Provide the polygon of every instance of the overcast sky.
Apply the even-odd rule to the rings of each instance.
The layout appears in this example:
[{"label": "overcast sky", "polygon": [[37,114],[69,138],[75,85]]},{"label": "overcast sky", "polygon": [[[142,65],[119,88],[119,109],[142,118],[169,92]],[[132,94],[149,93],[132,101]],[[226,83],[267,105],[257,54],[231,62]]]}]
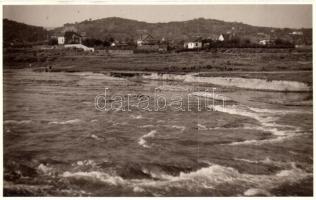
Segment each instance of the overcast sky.
[{"label": "overcast sky", "polygon": [[25,6],[14,6],[10,5],[3,8],[3,17],[28,24],[47,27],[57,27],[67,23],[79,22],[88,19],[99,19],[113,16],[149,22],[163,22],[188,20],[201,17],[229,21],[243,22],[247,24],[260,26],[298,28],[312,28],[312,5],[185,5],[181,6],[177,5],[169,6],[156,5],[148,6],[132,5],[128,6],[110,5],[86,5],[76,6],[72,5],[64,6],[49,5],[35,6],[31,5]]}]

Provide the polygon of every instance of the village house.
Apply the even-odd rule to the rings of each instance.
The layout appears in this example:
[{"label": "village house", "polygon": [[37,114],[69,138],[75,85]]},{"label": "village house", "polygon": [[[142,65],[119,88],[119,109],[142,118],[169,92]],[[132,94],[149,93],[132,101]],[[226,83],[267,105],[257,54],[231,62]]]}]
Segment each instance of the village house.
[{"label": "village house", "polygon": [[152,35],[148,34],[142,34],[138,40],[137,41],[137,49],[148,50],[158,50],[159,48],[159,42],[155,39],[154,38]]},{"label": "village house", "polygon": [[58,45],[63,45],[65,42],[65,37],[63,36],[58,36],[57,39]]},{"label": "village house", "polygon": [[200,41],[194,41],[192,42],[185,42],[184,44],[184,48],[189,49],[198,49],[202,48],[202,42]]},{"label": "village house", "polygon": [[115,40],[109,44],[111,45],[109,46],[114,47],[118,47],[119,48],[124,47],[128,47],[129,44],[127,43],[128,42]]},{"label": "village house", "polygon": [[220,34],[217,40],[222,42],[225,41],[230,40],[231,36],[230,34]]},{"label": "village house", "polygon": [[261,40],[257,43],[264,46],[269,45],[271,44],[271,40],[265,39]]},{"label": "village house", "polygon": [[53,35],[52,34],[51,39],[56,40],[58,45],[63,45],[65,42],[65,38],[63,34],[59,33]]},{"label": "village house", "polygon": [[211,47],[212,43],[218,39],[218,36],[215,34],[210,34],[207,38],[202,40],[202,46],[203,48],[207,48]]},{"label": "village house", "polygon": [[53,38],[57,39],[57,43],[60,45],[64,45],[64,48],[75,49],[80,49],[86,52],[94,52],[94,48],[92,48],[82,45],[82,40],[83,40],[81,35],[76,32],[72,31],[66,31],[62,36],[62,33],[56,34],[56,35],[51,38]]},{"label": "village house", "polygon": [[271,35],[269,34],[259,32],[258,34],[257,32],[257,34],[254,41],[255,42],[260,45],[264,46],[272,44]]},{"label": "village house", "polygon": [[86,34],[85,32],[81,33],[85,36],[83,36],[74,31],[69,31],[65,32],[62,32],[54,34],[56,35],[51,36],[52,39],[56,39],[58,45],[71,44],[81,44],[83,40],[87,38]]},{"label": "village house", "polygon": [[223,34],[221,34],[218,38],[217,40],[220,41],[224,41],[225,39]]},{"label": "village house", "polygon": [[142,34],[138,40],[137,41],[137,45],[138,47],[146,45],[153,45],[157,44],[157,40],[155,40],[153,36],[149,34]]},{"label": "village house", "polygon": [[119,41],[116,40],[114,41],[109,45],[112,47],[114,47],[118,45]]},{"label": "village house", "polygon": [[65,42],[63,43],[68,44],[81,44],[82,42],[82,37],[81,35],[77,33],[72,31],[67,31],[69,32],[65,32],[64,38],[65,36]]},{"label": "village house", "polygon": [[184,43],[184,48],[187,49],[201,49],[203,47],[202,38],[203,37],[197,36],[193,36],[193,38],[187,42]]}]

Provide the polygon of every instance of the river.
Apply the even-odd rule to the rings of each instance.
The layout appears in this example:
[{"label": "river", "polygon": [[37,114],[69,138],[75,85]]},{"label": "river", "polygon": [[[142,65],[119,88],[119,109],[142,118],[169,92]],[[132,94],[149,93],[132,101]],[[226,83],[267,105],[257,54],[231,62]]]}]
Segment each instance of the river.
[{"label": "river", "polygon": [[[11,196],[290,196],[297,195],[304,196],[313,194],[313,116],[312,105],[299,104],[311,99],[313,92],[287,92],[259,91],[218,86],[204,83],[195,83],[179,81],[161,81],[138,78],[119,78],[95,73],[44,73],[27,70],[6,70],[3,75],[4,81],[4,136],[4,196]],[[229,101],[216,100],[198,99],[189,95],[198,91],[206,91],[228,97]],[[107,110],[96,109],[96,96],[105,94],[107,90]],[[166,109],[162,109],[162,99],[166,99]],[[112,98],[120,95],[122,104]],[[136,102],[143,97],[142,103]]]}]

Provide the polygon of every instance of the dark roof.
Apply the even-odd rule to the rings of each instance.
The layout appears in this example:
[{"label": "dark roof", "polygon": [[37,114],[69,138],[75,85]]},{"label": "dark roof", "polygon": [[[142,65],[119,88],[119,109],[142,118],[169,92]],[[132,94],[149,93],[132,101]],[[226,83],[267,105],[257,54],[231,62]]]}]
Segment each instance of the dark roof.
[{"label": "dark roof", "polygon": [[65,32],[65,35],[63,36],[67,37],[75,35],[75,36],[82,37],[81,35],[73,31],[69,31]]},{"label": "dark roof", "polygon": [[140,36],[140,40],[145,41],[151,41],[155,40],[153,36],[149,34],[145,34]]}]

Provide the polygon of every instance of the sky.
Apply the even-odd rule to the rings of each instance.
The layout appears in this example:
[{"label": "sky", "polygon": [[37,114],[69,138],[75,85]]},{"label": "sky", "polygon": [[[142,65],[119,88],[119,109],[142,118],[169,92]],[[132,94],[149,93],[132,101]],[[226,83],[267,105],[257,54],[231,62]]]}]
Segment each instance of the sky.
[{"label": "sky", "polygon": [[260,5],[173,5],[87,5],[25,5],[8,5],[3,7],[3,17],[28,24],[46,27],[56,27],[61,26],[66,23],[80,22],[89,19],[97,19],[109,17],[119,17],[149,22],[159,22],[182,21],[189,20],[202,17],[208,19],[215,19],[233,22],[240,22],[257,26],[263,26],[283,28],[312,28],[312,5],[266,5],[262,4]]}]

